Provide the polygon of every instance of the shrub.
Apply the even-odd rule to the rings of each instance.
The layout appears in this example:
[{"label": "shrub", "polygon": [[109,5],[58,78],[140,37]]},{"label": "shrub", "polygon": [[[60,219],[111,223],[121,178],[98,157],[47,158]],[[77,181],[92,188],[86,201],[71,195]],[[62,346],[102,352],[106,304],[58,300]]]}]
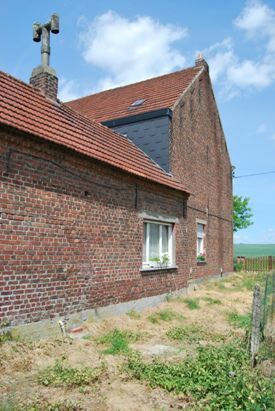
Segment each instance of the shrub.
[{"label": "shrub", "polygon": [[243,268],[243,264],[242,262],[238,263],[235,259],[233,265],[234,272],[241,272]]}]

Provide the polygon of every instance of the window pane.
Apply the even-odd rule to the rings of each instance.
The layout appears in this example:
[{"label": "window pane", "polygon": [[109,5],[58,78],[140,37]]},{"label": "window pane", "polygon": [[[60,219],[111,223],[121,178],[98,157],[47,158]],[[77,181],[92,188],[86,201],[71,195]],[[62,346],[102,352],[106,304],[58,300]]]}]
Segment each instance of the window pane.
[{"label": "window pane", "polygon": [[197,251],[198,255],[202,253],[203,251],[203,240],[202,238],[198,238],[197,241]]},{"label": "window pane", "polygon": [[161,227],[157,224],[149,224],[150,233],[149,236],[149,260],[152,258],[159,258],[159,227]]},{"label": "window pane", "polygon": [[147,230],[147,223],[144,223],[143,230],[143,261],[146,261],[147,260],[146,251],[146,246]]},{"label": "window pane", "polygon": [[199,237],[203,237],[203,234],[204,228],[203,224],[197,224],[197,236]]},{"label": "window pane", "polygon": [[163,225],[162,228],[162,254],[168,254],[168,231],[169,227],[167,225]]}]

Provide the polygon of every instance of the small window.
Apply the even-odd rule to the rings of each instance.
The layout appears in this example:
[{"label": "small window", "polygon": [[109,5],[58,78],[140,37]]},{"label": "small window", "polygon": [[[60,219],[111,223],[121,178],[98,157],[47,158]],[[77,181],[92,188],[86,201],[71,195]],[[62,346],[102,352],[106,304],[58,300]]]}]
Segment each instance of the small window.
[{"label": "small window", "polygon": [[145,222],[144,225],[143,257],[143,267],[156,267],[163,268],[173,265],[173,247],[172,243],[173,239],[172,229],[174,228],[172,224]]},{"label": "small window", "polygon": [[205,225],[201,223],[197,223],[197,260],[200,261],[204,261],[206,260],[205,241]]},{"label": "small window", "polygon": [[129,106],[134,107],[141,106],[145,101],[145,99],[140,99],[135,101]]}]

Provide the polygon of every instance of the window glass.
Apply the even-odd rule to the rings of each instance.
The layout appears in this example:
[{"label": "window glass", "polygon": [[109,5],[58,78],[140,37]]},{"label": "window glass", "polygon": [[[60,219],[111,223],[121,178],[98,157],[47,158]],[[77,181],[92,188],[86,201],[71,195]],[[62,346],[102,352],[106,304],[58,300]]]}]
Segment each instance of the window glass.
[{"label": "window glass", "polygon": [[203,236],[204,229],[204,225],[202,224],[197,224],[197,236],[202,238]]},{"label": "window glass", "polygon": [[206,259],[205,244],[205,237],[204,239],[205,233],[205,225],[200,223],[197,223],[197,258],[199,261],[203,261]]},{"label": "window glass", "polygon": [[159,225],[157,224],[149,224],[149,259],[154,258],[158,258],[159,256]]},{"label": "window glass", "polygon": [[173,260],[172,255],[172,224],[165,224],[149,222],[145,222],[144,225],[143,250],[143,264],[152,267],[166,265],[171,265]]},{"label": "window glass", "polygon": [[168,236],[169,226],[167,225],[162,225],[162,254],[168,254]]}]

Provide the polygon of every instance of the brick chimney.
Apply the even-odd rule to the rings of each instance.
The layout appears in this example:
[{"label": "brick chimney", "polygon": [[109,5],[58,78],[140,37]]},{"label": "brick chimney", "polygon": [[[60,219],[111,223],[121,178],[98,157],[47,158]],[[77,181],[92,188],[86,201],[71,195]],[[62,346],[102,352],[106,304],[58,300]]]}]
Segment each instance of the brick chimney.
[{"label": "brick chimney", "polygon": [[203,53],[199,53],[197,59],[195,61],[195,66],[198,67],[204,67],[207,72],[209,72],[209,68],[208,64],[204,58],[202,54]]},{"label": "brick chimney", "polygon": [[41,41],[41,64],[37,67],[33,69],[32,74],[30,78],[30,84],[34,87],[40,90],[44,95],[52,100],[57,100],[58,86],[58,79],[55,70],[49,66],[50,60],[50,32],[55,34],[59,33],[59,18],[57,14],[53,14],[49,23],[44,24],[36,23],[33,24],[33,39],[36,43]]},{"label": "brick chimney", "polygon": [[38,89],[47,97],[53,100],[57,100],[58,86],[58,79],[54,70],[50,67],[40,65],[37,68],[33,69],[32,74],[30,78],[30,84],[34,87]]}]

